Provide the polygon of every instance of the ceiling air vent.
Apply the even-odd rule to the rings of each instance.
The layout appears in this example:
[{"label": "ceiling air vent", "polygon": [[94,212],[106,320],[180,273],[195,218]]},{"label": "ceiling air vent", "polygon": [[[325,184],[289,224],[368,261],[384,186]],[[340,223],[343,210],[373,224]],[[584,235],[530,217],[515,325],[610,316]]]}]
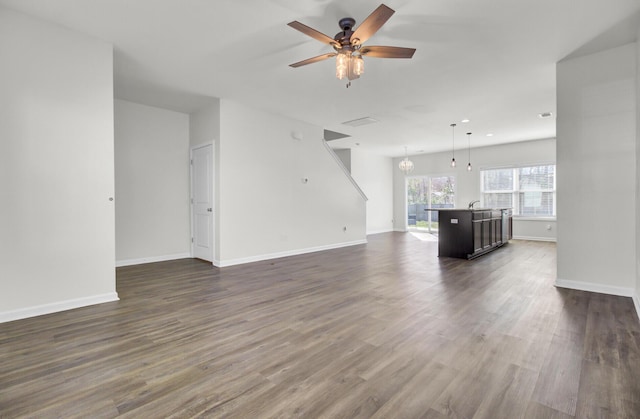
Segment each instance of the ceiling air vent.
[{"label": "ceiling air vent", "polygon": [[380,121],[370,117],[364,117],[362,118],[356,119],[344,122],[342,124],[354,127],[357,127],[361,126],[376,123]]}]

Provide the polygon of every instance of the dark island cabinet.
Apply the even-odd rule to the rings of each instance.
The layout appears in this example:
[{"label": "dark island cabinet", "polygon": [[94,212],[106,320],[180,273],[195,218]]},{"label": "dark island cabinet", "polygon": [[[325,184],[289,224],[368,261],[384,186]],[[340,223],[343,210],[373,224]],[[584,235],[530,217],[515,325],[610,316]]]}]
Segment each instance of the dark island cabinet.
[{"label": "dark island cabinet", "polygon": [[470,210],[444,209],[439,211],[439,231],[438,235],[439,247],[439,256],[471,259],[493,250],[507,243],[511,237],[512,213],[510,209],[484,209]]}]

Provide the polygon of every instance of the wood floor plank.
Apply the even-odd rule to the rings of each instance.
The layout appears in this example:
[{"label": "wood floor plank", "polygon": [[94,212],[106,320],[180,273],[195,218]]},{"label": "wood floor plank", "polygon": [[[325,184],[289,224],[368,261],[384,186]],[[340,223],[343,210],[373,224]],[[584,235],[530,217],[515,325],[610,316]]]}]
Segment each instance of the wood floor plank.
[{"label": "wood floor plank", "polygon": [[584,360],[582,369],[583,373],[579,390],[576,417],[582,417],[586,418],[597,417],[626,418],[637,418],[640,411],[640,381],[637,374],[629,370],[616,368],[606,364]]},{"label": "wood floor plank", "polygon": [[640,334],[640,324],[635,324],[619,320],[633,315],[634,309],[632,302],[625,299],[615,300],[601,294],[596,294],[590,299],[585,338],[584,358],[590,361],[619,368],[635,367],[640,361],[638,346]]},{"label": "wood floor plank", "polygon": [[473,418],[512,418],[520,416],[527,409],[529,401],[533,392],[538,376],[537,372],[511,364],[506,370],[503,376],[496,380],[496,383],[487,389],[487,393],[482,402],[474,414]]},{"label": "wood floor plank", "polygon": [[538,403],[530,399],[527,409],[522,417],[526,419],[527,418],[533,418],[556,419],[570,419],[575,417],[559,411],[544,405]]},{"label": "wood floor plank", "polygon": [[378,418],[401,417],[405,418],[432,417],[444,416],[431,408],[433,401],[437,399],[445,389],[455,378],[459,373],[459,371],[435,362],[423,364],[419,369],[418,373],[405,383],[400,390],[395,392],[389,399],[380,409],[376,411],[372,418]]},{"label": "wood floor plank", "polygon": [[537,382],[532,398],[536,402],[572,416],[575,416],[579,385],[581,379],[582,359],[581,355],[583,344],[577,340],[554,336],[548,351]]},{"label": "wood floor plank", "polygon": [[368,244],[224,268],[189,259],[117,268],[119,301],[0,324],[0,417],[233,417],[401,417],[405,418],[482,417],[509,418],[640,417],[640,326],[631,299],[555,288],[556,244],[515,240],[502,248],[472,261],[437,257],[437,242],[421,241],[406,233],[387,233],[369,236]]},{"label": "wood floor plank", "polygon": [[[390,400],[393,395],[417,374],[421,365],[420,361],[400,353],[395,355],[392,362],[388,363],[373,377],[364,381],[348,393],[343,393],[338,403],[326,406],[328,410],[323,411],[322,415],[328,417],[359,418],[370,418],[385,404]],[[357,374],[350,374],[347,369],[345,377],[358,376]]]}]

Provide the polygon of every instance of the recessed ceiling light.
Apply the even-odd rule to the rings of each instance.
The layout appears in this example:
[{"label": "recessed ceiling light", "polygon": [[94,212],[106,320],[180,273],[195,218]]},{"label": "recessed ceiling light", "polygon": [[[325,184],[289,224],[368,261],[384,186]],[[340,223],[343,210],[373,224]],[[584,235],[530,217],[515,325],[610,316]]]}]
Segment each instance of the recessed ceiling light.
[{"label": "recessed ceiling light", "polygon": [[464,119],[460,121],[463,123],[467,123],[471,121],[468,119]]},{"label": "recessed ceiling light", "polygon": [[544,113],[539,113],[538,116],[540,118],[548,118],[552,116],[553,115],[552,112],[542,112]]},{"label": "recessed ceiling light", "polygon": [[491,137],[495,134],[491,133],[487,133],[486,135],[487,137]]}]

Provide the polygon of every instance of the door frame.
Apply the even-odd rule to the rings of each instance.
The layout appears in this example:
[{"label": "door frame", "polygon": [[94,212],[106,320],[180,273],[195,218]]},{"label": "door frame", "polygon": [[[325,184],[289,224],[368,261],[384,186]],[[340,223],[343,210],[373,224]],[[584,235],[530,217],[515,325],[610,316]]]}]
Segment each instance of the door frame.
[{"label": "door frame", "polygon": [[216,176],[215,151],[215,139],[211,142],[190,146],[190,152],[189,156],[190,160],[189,164],[190,172],[190,185],[189,194],[190,212],[189,216],[190,220],[190,249],[191,257],[194,258],[194,239],[195,235],[194,210],[193,194],[194,186],[194,176],[193,155],[195,150],[207,147],[211,147],[211,160],[212,168],[211,172],[212,176],[211,182],[212,206],[213,210],[212,223],[211,223],[213,231],[212,238],[212,250],[211,254],[212,258],[211,264],[216,265],[216,248],[217,226],[216,220],[217,214],[217,201],[215,183]]}]

